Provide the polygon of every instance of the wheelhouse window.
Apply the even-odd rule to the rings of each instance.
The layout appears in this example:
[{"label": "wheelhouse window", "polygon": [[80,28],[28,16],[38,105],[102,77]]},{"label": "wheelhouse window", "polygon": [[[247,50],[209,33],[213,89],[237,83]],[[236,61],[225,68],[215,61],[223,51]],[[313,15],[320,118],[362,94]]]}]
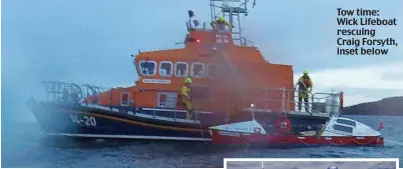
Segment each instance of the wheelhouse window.
[{"label": "wheelhouse window", "polygon": [[175,76],[180,77],[186,77],[188,73],[188,64],[185,62],[177,62],[175,65]]},{"label": "wheelhouse window", "polygon": [[207,75],[212,78],[218,77],[217,76],[218,66],[214,64],[208,64],[207,67]]},{"label": "wheelhouse window", "polygon": [[141,61],[139,62],[141,74],[145,76],[152,76],[156,74],[156,70],[157,64],[155,61],[146,60],[148,61]]},{"label": "wheelhouse window", "polygon": [[356,127],[354,126],[356,126],[356,122],[354,121],[342,119],[337,119],[336,122],[342,124],[352,126]]},{"label": "wheelhouse window", "polygon": [[193,63],[191,69],[191,76],[195,78],[203,77],[204,75],[205,67],[203,63]]},{"label": "wheelhouse window", "polygon": [[334,124],[333,127],[335,130],[344,132],[351,133],[353,132],[353,128],[351,127],[340,125]]},{"label": "wheelhouse window", "polygon": [[171,76],[173,72],[173,63],[168,61],[162,61],[161,63],[160,61],[159,72],[160,76]]}]

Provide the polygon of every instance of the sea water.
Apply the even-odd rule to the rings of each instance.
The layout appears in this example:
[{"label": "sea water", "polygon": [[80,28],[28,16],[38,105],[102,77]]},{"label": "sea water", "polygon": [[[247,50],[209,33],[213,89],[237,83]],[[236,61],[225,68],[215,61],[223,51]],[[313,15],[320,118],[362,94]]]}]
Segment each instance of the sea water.
[{"label": "sea water", "polygon": [[385,147],[326,147],[304,148],[280,149],[244,148],[224,148],[201,142],[196,143],[192,142],[153,141],[129,141],[131,142],[94,140],[82,142],[73,142],[68,139],[51,139],[43,136],[40,128],[35,122],[13,123],[4,124],[2,120],[2,167],[143,167],[151,167],[155,168],[170,167],[202,168],[206,167],[213,168],[219,168],[223,167],[223,158],[229,158],[233,157],[238,158],[364,158],[368,157],[379,158],[400,158],[400,167],[403,167],[403,124],[402,126],[403,117],[356,116],[347,116],[365,123],[375,128],[377,128],[381,118],[383,119],[385,128],[382,132],[385,138]]}]

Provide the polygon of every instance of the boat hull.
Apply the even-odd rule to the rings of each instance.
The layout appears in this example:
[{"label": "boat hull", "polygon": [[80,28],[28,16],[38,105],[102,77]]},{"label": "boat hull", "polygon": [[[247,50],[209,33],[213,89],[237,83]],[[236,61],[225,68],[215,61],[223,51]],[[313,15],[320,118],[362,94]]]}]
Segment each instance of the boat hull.
[{"label": "boat hull", "polygon": [[46,134],[51,135],[73,136],[80,137],[111,138],[122,138],[145,139],[158,139],[181,140],[204,141],[209,141],[210,137],[207,128],[204,124],[196,123],[174,122],[165,121],[144,117],[145,114],[136,113],[136,115],[131,115],[126,112],[117,113],[115,112],[79,106],[70,107],[57,105],[36,103],[31,105],[31,109],[42,129]]},{"label": "boat hull", "polygon": [[383,146],[384,142],[383,137],[377,136],[360,137],[344,136],[334,137],[312,136],[281,135],[252,134],[236,132],[211,129],[210,132],[212,139],[213,144],[222,145],[262,145],[270,147],[299,147],[322,146]]},{"label": "boat hull", "polygon": [[[70,105],[64,105],[53,103],[44,103],[31,100],[28,102],[30,108],[44,132],[49,135],[55,135],[79,137],[108,138],[148,139],[188,140],[191,141],[211,141],[211,136],[209,132],[209,127],[218,125],[225,124],[225,116],[218,114],[209,114],[204,113],[198,114],[197,121],[191,120],[188,121],[184,120],[185,112],[170,112],[166,110],[161,110],[149,108],[109,107],[96,105],[92,106],[80,104]],[[291,116],[300,126],[316,124],[324,124],[327,118],[303,117]],[[266,114],[267,117],[275,117],[270,114]]]}]

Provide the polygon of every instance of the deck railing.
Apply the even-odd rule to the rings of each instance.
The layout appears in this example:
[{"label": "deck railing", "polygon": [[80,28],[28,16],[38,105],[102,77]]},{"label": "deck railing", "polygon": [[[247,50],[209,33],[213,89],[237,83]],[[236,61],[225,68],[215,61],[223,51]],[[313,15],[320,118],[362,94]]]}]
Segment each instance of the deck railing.
[{"label": "deck railing", "polygon": [[83,101],[84,98],[87,98],[93,96],[99,96],[99,94],[106,91],[111,88],[108,88],[94,85],[86,84],[78,85],[80,84],[66,82],[54,81],[45,81],[41,83],[44,85],[44,89],[45,94],[37,92],[40,90],[35,90],[35,94],[31,92],[31,97],[46,102],[65,104]]},{"label": "deck railing", "polygon": [[[305,111],[307,108],[309,114],[318,113],[325,113],[331,115],[339,115],[339,111],[342,106],[342,93],[328,92],[330,93],[314,93],[308,92],[308,105],[303,102],[299,102],[298,97],[298,90],[294,89],[278,88],[267,88],[263,89],[255,89],[254,91],[260,94],[257,96],[252,94],[253,98],[250,103],[255,105],[246,109],[254,111],[270,112],[275,111],[290,113],[298,111],[298,104],[301,104],[301,111]],[[65,104],[86,103],[86,98],[93,97],[97,97],[102,92],[108,91],[114,88],[107,88],[88,84],[80,85],[72,83],[68,83],[55,81],[42,82],[45,87],[46,95],[45,101],[60,104]],[[140,89],[145,92],[149,91],[167,93],[179,93],[179,90],[144,89]],[[280,108],[274,111],[269,103],[273,102]],[[176,106],[171,108],[166,108],[176,111],[181,111],[176,109]],[[93,103],[97,105],[97,102]],[[276,96],[278,97],[271,97]]]},{"label": "deck railing", "polygon": [[[268,112],[277,111],[289,113],[292,112],[305,112],[310,114],[317,113],[325,113],[331,115],[338,115],[341,107],[342,109],[342,93],[329,92],[327,93],[323,92],[313,93],[308,91],[306,92],[308,103],[305,103],[303,98],[301,102],[299,99],[299,90],[295,89],[277,88],[267,88],[263,89],[259,89],[256,91],[264,93],[264,97],[261,97],[257,99],[251,100],[251,109],[258,111],[266,111]],[[273,102],[278,104],[275,105],[280,105],[277,103],[281,103],[279,108],[273,110],[273,108],[267,105]],[[257,103],[265,102],[259,106],[257,106],[252,102],[259,102]],[[298,104],[302,105],[301,106],[301,110],[298,109]],[[274,95],[280,97],[269,97]]]}]

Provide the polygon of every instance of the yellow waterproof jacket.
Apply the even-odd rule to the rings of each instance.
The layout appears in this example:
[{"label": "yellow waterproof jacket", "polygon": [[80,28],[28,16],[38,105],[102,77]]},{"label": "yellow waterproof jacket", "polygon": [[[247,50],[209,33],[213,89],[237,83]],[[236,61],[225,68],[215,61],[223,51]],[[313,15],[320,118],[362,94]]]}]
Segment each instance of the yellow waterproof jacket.
[{"label": "yellow waterproof jacket", "polygon": [[313,84],[312,81],[308,75],[305,79],[302,75],[302,77],[300,77],[298,81],[299,89],[302,90],[308,90],[308,88],[312,88]]},{"label": "yellow waterproof jacket", "polygon": [[184,85],[181,90],[181,100],[184,101],[189,101],[190,95],[191,90],[188,86]]},{"label": "yellow waterproof jacket", "polygon": [[220,21],[216,20],[212,22],[211,21],[211,25],[214,29],[215,26],[213,25],[219,24],[223,24],[228,26],[230,30],[232,28],[231,24],[229,22],[225,21]]}]

